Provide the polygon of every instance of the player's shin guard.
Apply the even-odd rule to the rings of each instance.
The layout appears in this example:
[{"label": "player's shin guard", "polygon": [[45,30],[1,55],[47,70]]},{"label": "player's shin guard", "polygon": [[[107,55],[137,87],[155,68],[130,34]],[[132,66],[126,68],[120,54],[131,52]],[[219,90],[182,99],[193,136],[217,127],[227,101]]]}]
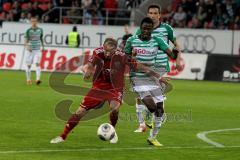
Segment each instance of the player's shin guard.
[{"label": "player's shin guard", "polygon": [[138,122],[140,125],[144,125],[145,124],[143,114],[144,109],[145,111],[145,106],[141,104],[136,104],[136,113]]},{"label": "player's shin guard", "polygon": [[77,114],[73,114],[69,119],[66,125],[65,126],[63,133],[62,132],[61,137],[65,140],[67,136],[71,131],[79,122],[81,118],[80,115]]},{"label": "player's shin guard", "polygon": [[41,73],[41,69],[39,65],[36,69],[36,79],[37,81],[40,80]]},{"label": "player's shin guard", "polygon": [[154,126],[152,130],[151,128],[150,134],[150,138],[156,138],[157,135],[159,130],[160,130],[162,124],[161,117],[157,117],[154,113],[153,116],[153,124]]},{"label": "player's shin guard", "polygon": [[111,125],[114,127],[116,126],[118,119],[119,111],[117,110],[113,110],[111,111],[109,116]]},{"label": "player's shin guard", "polygon": [[26,71],[26,77],[27,81],[30,81],[31,77],[31,68],[27,66]]}]

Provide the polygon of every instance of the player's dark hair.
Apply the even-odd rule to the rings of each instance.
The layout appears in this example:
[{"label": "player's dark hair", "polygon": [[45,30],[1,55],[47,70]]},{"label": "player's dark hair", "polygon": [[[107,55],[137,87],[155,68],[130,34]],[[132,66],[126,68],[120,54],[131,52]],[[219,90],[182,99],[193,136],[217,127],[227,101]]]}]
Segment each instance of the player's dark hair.
[{"label": "player's dark hair", "polygon": [[73,32],[76,32],[77,30],[77,26],[74,26],[73,28]]},{"label": "player's dark hair", "polygon": [[147,10],[149,12],[150,9],[152,8],[156,8],[160,11],[158,12],[161,13],[161,7],[160,6],[156,4],[153,4],[149,6]]},{"label": "player's dark hair", "polygon": [[115,47],[117,47],[117,41],[115,39],[111,38],[106,38],[104,42],[104,44],[113,45]]},{"label": "player's dark hair", "polygon": [[153,20],[149,17],[144,17],[146,18],[143,18],[141,22],[141,27],[143,23],[151,24],[154,25],[154,24]]},{"label": "player's dark hair", "polygon": [[31,16],[30,20],[31,19],[35,19],[38,20],[38,17],[36,16]]},{"label": "player's dark hair", "polygon": [[123,36],[122,39],[123,41],[127,41],[128,38],[132,36],[132,34],[127,34]]}]

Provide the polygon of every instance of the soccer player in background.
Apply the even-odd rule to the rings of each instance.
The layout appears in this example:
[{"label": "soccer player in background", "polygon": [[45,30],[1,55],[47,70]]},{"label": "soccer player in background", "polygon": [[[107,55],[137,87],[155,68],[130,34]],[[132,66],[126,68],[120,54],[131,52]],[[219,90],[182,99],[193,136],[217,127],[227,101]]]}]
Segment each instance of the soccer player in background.
[{"label": "soccer player in background", "polygon": [[[167,83],[165,80],[161,83],[153,77],[150,76],[140,71],[132,71],[130,75],[134,91],[137,92],[142,101],[147,107],[150,112],[153,113],[153,124],[154,122],[153,128],[150,132],[150,136],[147,140],[151,145],[158,146],[163,146],[157,141],[156,137],[161,126],[162,122],[161,118],[164,112],[162,108],[163,94],[164,88],[166,87]],[[156,60],[158,54],[158,50],[162,50],[171,58],[176,59],[178,56],[178,54],[173,53],[167,44],[164,40],[158,37],[150,35],[153,31],[154,23],[152,19],[147,17],[142,20],[140,28],[141,32],[139,35],[135,35],[129,38],[128,39],[125,46],[125,53],[130,55],[137,60],[136,61],[144,64],[154,69]]]},{"label": "soccer player in background", "polygon": [[129,28],[129,26],[127,25],[124,26],[124,31],[125,33],[122,38],[122,41],[119,46],[120,49],[124,50],[125,45],[128,38],[132,36],[132,33],[130,33]]},{"label": "soccer player in background", "polygon": [[[161,37],[168,45],[170,40],[171,41],[176,49],[177,50],[179,51],[179,55],[176,60],[176,69],[181,70],[182,70],[181,60],[181,56],[180,47],[176,39],[176,37],[173,29],[170,25],[160,21],[161,15],[161,7],[158,5],[153,4],[149,6],[147,12],[147,16],[151,18],[153,20],[154,24],[154,28],[152,32],[152,36]],[[168,56],[163,50],[158,50],[158,52],[154,67],[155,67],[156,72],[157,71],[162,75],[163,75],[170,71]],[[146,131],[146,125],[144,120],[143,111],[146,111],[146,116],[148,120],[150,118],[149,113],[145,106],[141,101],[139,98],[136,101],[136,113],[139,125],[138,129],[133,132],[142,132]],[[162,97],[162,109],[164,112],[164,100],[166,99],[164,95]],[[135,34],[137,35],[141,34],[141,30],[139,29],[138,28]],[[165,114],[163,114],[162,121],[165,121]],[[152,128],[152,124],[146,124],[151,128]]]},{"label": "soccer player in background", "polygon": [[27,85],[31,85],[32,84],[31,77],[31,66],[32,64],[36,64],[36,83],[38,86],[41,82],[40,78],[41,74],[40,62],[41,58],[41,45],[43,50],[44,50],[43,35],[43,29],[37,26],[38,22],[38,21],[36,17],[32,17],[31,20],[31,28],[27,29],[27,30],[25,33],[25,42],[24,46],[26,51],[26,65],[27,63],[26,73]]},{"label": "soccer player in background", "polygon": [[[141,70],[160,79],[160,75],[158,74],[150,68],[138,63],[130,57],[117,48],[117,41],[111,38],[107,38],[104,42],[103,47],[98,48],[93,51],[93,54],[89,61],[83,68],[84,78],[87,79],[93,76],[93,83],[92,87],[85,97],[80,105],[79,109],[70,117],[61,135],[51,140],[50,143],[54,143],[52,144],[63,142],[71,131],[88,112],[89,110],[94,109],[100,108],[107,101],[110,107],[110,121],[111,125],[115,127],[118,119],[119,108],[122,102],[122,98],[124,83],[124,74],[127,65],[133,70]],[[117,143],[118,139],[117,134],[115,134],[114,138],[110,140],[110,143]]]}]

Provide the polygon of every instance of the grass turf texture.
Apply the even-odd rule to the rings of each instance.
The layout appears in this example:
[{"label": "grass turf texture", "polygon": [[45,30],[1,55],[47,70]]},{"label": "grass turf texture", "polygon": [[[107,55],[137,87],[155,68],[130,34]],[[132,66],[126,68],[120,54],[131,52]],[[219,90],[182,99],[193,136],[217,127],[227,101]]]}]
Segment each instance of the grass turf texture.
[{"label": "grass turf texture", "polygon": [[[70,110],[74,111],[77,107],[83,96],[65,95],[57,92],[49,87],[48,82],[50,74],[46,73],[42,74],[43,83],[39,86],[33,85],[28,87],[25,83],[25,73],[17,71],[4,71],[0,70],[0,77],[0,159],[3,160],[33,160],[47,159],[54,160],[70,160],[88,159],[86,160],[104,159],[125,160],[126,158],[133,159],[205,159],[239,159],[240,155],[239,148],[240,144],[239,137],[239,131],[231,131],[219,133],[210,133],[208,137],[227,146],[239,146],[234,148],[215,148],[197,138],[196,134],[202,131],[231,128],[239,128],[240,118],[239,114],[240,110],[240,95],[239,97],[240,85],[237,83],[225,83],[215,82],[175,80],[172,82],[174,86],[174,90],[168,94],[168,99],[166,102],[166,110],[170,116],[170,120],[165,123],[161,129],[158,139],[165,146],[161,148],[157,148],[149,146],[146,141],[149,132],[142,134],[133,133],[137,126],[135,115],[135,107],[123,104],[120,111],[120,119],[117,127],[117,131],[119,138],[119,144],[112,144],[99,140],[96,135],[97,128],[100,124],[108,121],[108,115],[104,115],[93,120],[81,122],[69,136],[66,142],[55,145],[49,144],[50,140],[62,132],[65,122],[58,119],[55,115],[54,109],[58,102],[65,99],[72,99],[74,102]],[[66,83],[78,85],[90,86],[90,84],[83,83],[82,77],[78,75],[74,75],[67,78]],[[2,151],[28,151],[31,153],[5,153]],[[42,150],[60,150],[53,152],[47,152]],[[36,73],[32,73],[33,78]]]}]

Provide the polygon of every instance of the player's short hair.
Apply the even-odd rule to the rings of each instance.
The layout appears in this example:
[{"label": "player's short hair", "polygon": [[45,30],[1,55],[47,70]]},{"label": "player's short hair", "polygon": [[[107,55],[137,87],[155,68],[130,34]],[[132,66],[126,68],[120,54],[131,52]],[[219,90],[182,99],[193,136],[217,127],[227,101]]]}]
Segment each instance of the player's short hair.
[{"label": "player's short hair", "polygon": [[128,38],[132,36],[132,34],[127,34],[123,36],[122,39],[123,41],[127,41]]},{"label": "player's short hair", "polygon": [[161,13],[161,6],[156,4],[151,4],[153,5],[148,6],[147,12],[150,12],[148,11],[152,8],[156,8],[160,11],[158,12]]},{"label": "player's short hair", "polygon": [[141,27],[143,23],[151,24],[154,25],[154,24],[153,20],[149,17],[144,17],[146,18],[143,18],[141,22]]},{"label": "player's short hair", "polygon": [[104,42],[104,45],[112,45],[113,47],[117,47],[117,41],[115,39],[111,38],[106,38]]},{"label": "player's short hair", "polygon": [[35,19],[38,20],[38,17],[36,16],[31,16],[30,20],[31,19]]}]

